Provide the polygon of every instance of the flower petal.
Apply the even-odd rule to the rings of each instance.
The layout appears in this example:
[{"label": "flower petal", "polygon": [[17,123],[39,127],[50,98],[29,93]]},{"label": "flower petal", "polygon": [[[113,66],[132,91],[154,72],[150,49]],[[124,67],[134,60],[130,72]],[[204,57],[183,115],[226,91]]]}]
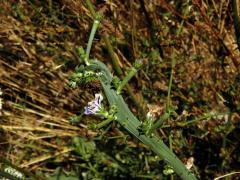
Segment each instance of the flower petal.
[{"label": "flower petal", "polygon": [[101,101],[103,100],[103,96],[99,93],[97,94],[95,94],[95,99],[92,101],[88,102],[88,104],[84,109],[84,113],[85,115],[96,114],[100,111],[101,107]]}]

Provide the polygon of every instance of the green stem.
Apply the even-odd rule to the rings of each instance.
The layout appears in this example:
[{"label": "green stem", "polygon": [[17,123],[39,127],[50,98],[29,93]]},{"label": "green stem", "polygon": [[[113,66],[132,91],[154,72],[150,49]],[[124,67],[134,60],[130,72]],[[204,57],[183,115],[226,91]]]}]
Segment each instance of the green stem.
[{"label": "green stem", "polygon": [[89,58],[90,52],[92,45],[95,34],[98,27],[100,23],[101,17],[100,15],[96,15],[91,31],[87,46],[86,52],[86,56],[85,56],[84,60],[86,64],[87,65],[91,64],[89,62]]},{"label": "green stem", "polygon": [[150,133],[153,133],[154,131],[155,130],[160,127],[161,127],[165,120],[167,120],[170,116],[170,114],[166,112],[156,121],[156,122],[152,127],[150,131]]},{"label": "green stem", "polygon": [[209,119],[213,117],[224,115],[228,114],[228,115],[232,114],[229,112],[225,112],[227,113],[219,113],[213,114],[209,113],[203,116],[190,121],[181,123],[177,123],[177,125],[181,127],[188,126],[193,124],[197,124],[196,123],[205,119]]},{"label": "green stem", "polygon": [[132,67],[130,71],[123,80],[122,80],[117,89],[117,94],[120,94],[125,85],[127,84],[132,77],[136,74],[138,70],[136,68]]},{"label": "green stem", "polygon": [[100,129],[108,124],[114,120],[113,118],[108,118],[110,119],[105,120],[98,124],[93,127],[95,129]]},{"label": "green stem", "polygon": [[[113,67],[119,77],[122,78],[123,76],[123,71],[121,69],[117,59],[113,50],[113,48],[111,44],[107,35],[108,34],[103,34],[103,38],[105,42],[109,55],[110,55]],[[145,115],[146,113],[145,109],[141,106],[139,102],[135,96],[131,87],[129,84],[124,85],[126,86],[126,90],[128,94],[133,102],[137,107],[139,111],[140,111],[142,115]]]},{"label": "green stem", "polygon": [[109,40],[109,38],[106,33],[105,35],[104,33],[103,38],[104,40],[109,54],[111,58],[112,64],[114,68],[118,75],[118,76],[122,76],[123,74],[123,73],[118,62],[113,49],[111,44]]},{"label": "green stem", "polygon": [[[110,55],[113,67],[119,77],[122,78],[123,76],[123,71],[121,69],[117,59],[113,50],[113,48],[111,44],[107,35],[105,34],[104,33],[103,38],[104,39],[109,55]],[[124,86],[126,86],[126,90],[128,94],[133,102],[137,107],[139,111],[140,111],[142,115],[146,114],[146,112],[144,108],[140,105],[140,103],[135,96],[131,87],[128,83]]]},{"label": "green stem", "polygon": [[87,3],[88,9],[89,9],[91,14],[92,14],[94,18],[98,15],[97,14],[94,9],[94,7],[90,0],[86,0],[86,5]]},{"label": "green stem", "polygon": [[52,11],[52,0],[48,0],[48,5],[49,11],[51,16],[53,16]]},{"label": "green stem", "polygon": [[174,50],[172,56],[171,68],[171,72],[169,84],[168,89],[167,101],[166,110],[168,111],[170,107],[171,97],[171,91],[173,78],[174,68],[176,63],[175,52]]}]

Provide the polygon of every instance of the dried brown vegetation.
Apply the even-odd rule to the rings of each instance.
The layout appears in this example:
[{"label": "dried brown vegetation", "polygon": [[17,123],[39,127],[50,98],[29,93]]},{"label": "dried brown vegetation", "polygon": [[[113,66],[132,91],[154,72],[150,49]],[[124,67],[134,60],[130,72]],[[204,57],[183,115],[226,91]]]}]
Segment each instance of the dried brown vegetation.
[{"label": "dried brown vegetation", "polygon": [[[240,110],[240,76],[239,72],[240,64],[240,56],[235,40],[230,1],[204,1],[195,0],[191,2],[179,0],[173,3],[165,0],[157,1],[150,1],[144,5],[144,0],[128,1],[94,1],[96,9],[103,14],[103,20],[95,39],[92,55],[110,65],[111,59],[106,50],[103,34],[107,34],[114,48],[116,57],[121,67],[125,72],[137,58],[145,57],[146,65],[131,84],[138,100],[150,104],[163,106],[166,100],[167,89],[173,48],[177,53],[172,92],[172,103],[177,106],[178,117],[175,123],[169,122],[176,135],[173,139],[173,146],[183,159],[193,155],[201,178],[208,178],[239,169],[239,138]],[[90,123],[88,118],[84,118],[77,126],[70,123],[69,118],[82,112],[84,106],[94,96],[82,88],[73,89],[68,86],[68,80],[79,60],[74,48],[81,46],[85,48],[92,22],[91,15],[83,1],[72,0],[50,1],[34,1],[26,0],[17,2],[13,1],[0,1],[0,87],[2,92],[3,106],[0,119],[0,156],[4,156],[19,167],[23,167],[33,172],[39,171],[48,172],[55,171],[45,167],[44,161],[60,157],[60,161],[64,162],[68,159],[75,160],[71,155],[71,138],[77,136],[92,137],[98,134],[86,128]],[[210,116],[189,125],[187,120],[204,117],[208,113],[226,113],[226,115]],[[162,136],[170,134],[170,128],[167,126],[160,131]],[[185,124],[182,129],[178,128],[177,122]],[[185,139],[185,144],[179,146],[179,141]],[[122,134],[113,130],[110,135]],[[184,155],[181,148],[188,149]],[[231,112],[231,118],[226,112]],[[135,111],[134,105],[129,101]],[[206,159],[201,162],[201,157]]]}]

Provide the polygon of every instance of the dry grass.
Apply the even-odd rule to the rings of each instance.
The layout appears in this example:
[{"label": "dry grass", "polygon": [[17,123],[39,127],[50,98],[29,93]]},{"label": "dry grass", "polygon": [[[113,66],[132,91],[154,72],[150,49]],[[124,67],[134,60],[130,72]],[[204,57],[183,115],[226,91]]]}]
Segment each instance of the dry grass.
[{"label": "dry grass", "polygon": [[[15,4],[24,15],[24,20],[21,21],[12,15],[17,12],[12,10],[14,3],[5,1],[0,3],[3,10],[1,16],[1,26],[0,30],[1,46],[0,66],[1,78],[0,82],[3,93],[3,107],[0,127],[2,131],[1,150],[1,154],[19,166],[28,168],[32,167],[37,168],[36,164],[61,154],[68,154],[71,149],[66,147],[70,144],[71,137],[91,135],[95,133],[88,131],[85,126],[81,124],[77,127],[70,124],[69,119],[74,115],[80,113],[86,101],[86,94],[81,90],[74,90],[68,87],[68,79],[71,73],[74,68],[66,68],[66,63],[71,63],[76,65],[76,59],[71,52],[77,45],[68,40],[61,39],[64,35],[71,38],[71,33],[78,33],[74,29],[57,24],[49,22],[43,13],[36,15],[28,1]],[[32,23],[33,16],[37,16],[39,21],[47,21],[39,23]],[[61,144],[56,145],[57,139],[60,139]],[[29,148],[33,150],[28,153]]]},{"label": "dry grass", "polygon": [[[0,1],[0,86],[3,93],[3,106],[0,124],[0,156],[4,156],[16,165],[34,172],[38,169],[48,170],[44,168],[44,162],[49,159],[61,157],[63,162],[70,157],[73,150],[70,146],[72,137],[79,136],[92,137],[98,134],[87,128],[87,121],[82,122],[76,126],[69,122],[70,117],[81,113],[84,106],[93,96],[83,89],[71,89],[68,85],[68,80],[79,60],[74,49],[79,46],[85,47],[92,21],[90,14],[82,1],[72,0],[64,0],[54,3],[52,10],[48,4],[40,1],[35,3],[27,0],[18,2],[12,1]],[[161,1],[153,1],[145,6],[155,26],[157,41],[163,49],[164,57],[154,64],[155,59],[148,55],[158,48],[151,44],[151,31],[138,1],[127,2],[111,1],[95,2],[96,8],[105,15],[94,45],[92,53],[94,57],[101,59],[110,64],[110,57],[106,54],[105,45],[100,35],[103,31],[111,36],[116,55],[122,68],[126,70],[136,59],[147,53],[146,57],[148,65],[138,76],[132,86],[136,94],[143,94],[148,104],[164,104],[163,95],[167,92],[168,76],[166,72],[170,66],[170,59],[173,48],[177,51],[178,57],[174,78],[174,85],[172,95],[173,103],[180,106],[183,102],[191,107],[179,112],[180,120],[195,116],[200,116],[206,112],[228,112],[230,108],[223,103],[227,99],[221,95],[221,91],[228,91],[230,86],[234,86],[238,83],[240,55],[237,50],[230,11],[230,1],[208,4],[204,1],[194,1],[188,4],[190,10],[186,15],[170,3],[165,0]],[[195,128],[208,133],[216,137],[214,126],[219,123],[207,123],[200,121]],[[233,125],[239,124],[240,118],[238,114],[234,112],[231,120]],[[239,106],[239,94],[236,89],[234,96],[234,105]],[[190,145],[196,134],[191,137],[186,137]],[[143,92],[150,89],[152,93],[148,96]],[[198,105],[198,101],[204,101],[204,106]],[[182,28],[182,32],[177,35],[176,30]],[[230,147],[231,151],[235,153],[235,147]],[[210,137],[203,140],[210,141]],[[231,169],[230,164],[227,170]],[[233,159],[229,158],[230,163]]]}]

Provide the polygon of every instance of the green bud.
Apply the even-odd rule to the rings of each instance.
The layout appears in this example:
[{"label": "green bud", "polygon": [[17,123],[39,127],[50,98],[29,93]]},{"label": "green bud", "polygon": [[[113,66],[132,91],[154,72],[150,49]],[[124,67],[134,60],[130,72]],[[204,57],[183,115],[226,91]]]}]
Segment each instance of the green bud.
[{"label": "green bud", "polygon": [[141,59],[137,59],[134,64],[133,67],[137,69],[137,70],[140,69],[140,68],[143,64],[143,60]]}]

